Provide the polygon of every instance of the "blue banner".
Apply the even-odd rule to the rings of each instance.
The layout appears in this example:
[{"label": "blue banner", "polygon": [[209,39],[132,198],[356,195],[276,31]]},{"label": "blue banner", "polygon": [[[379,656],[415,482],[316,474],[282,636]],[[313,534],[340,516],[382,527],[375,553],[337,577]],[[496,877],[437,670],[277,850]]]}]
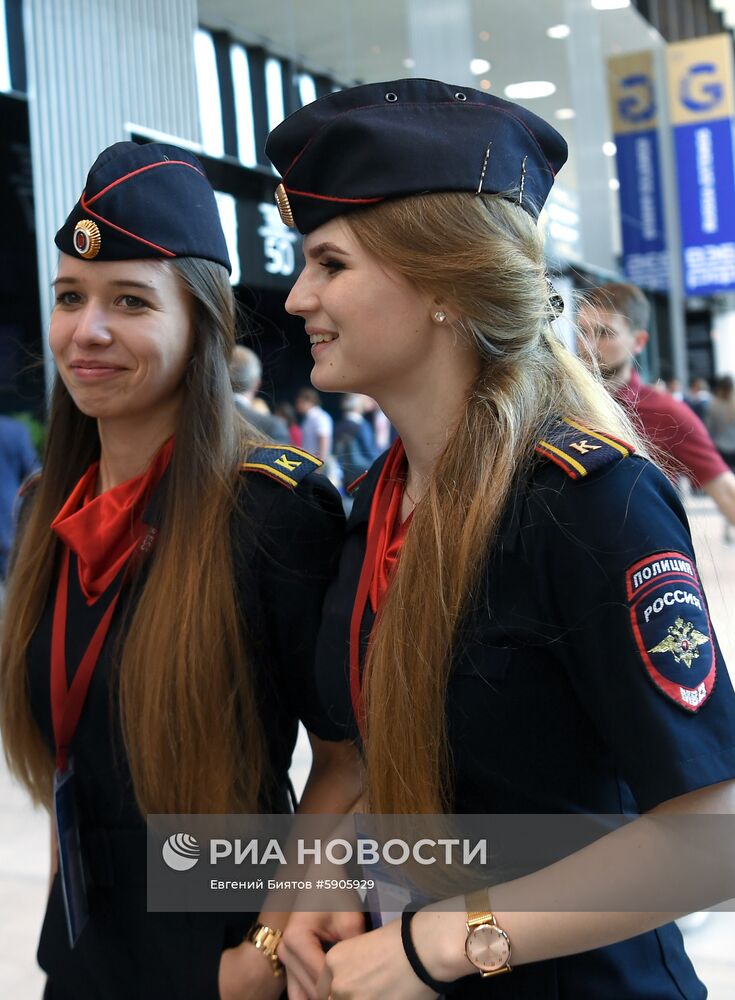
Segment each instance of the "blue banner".
[{"label": "blue banner", "polygon": [[623,250],[623,270],[628,280],[648,290],[663,291],[668,288],[668,257],[665,238],[658,135],[656,129],[642,132],[616,135],[617,169],[620,184],[619,195]]},{"label": "blue banner", "polygon": [[733,122],[728,118],[699,125],[680,125],[675,128],[675,143],[680,199],[680,212],[685,288],[690,294],[705,295],[735,288],[735,164],[733,156]]},{"label": "blue banner", "polygon": [[611,57],[608,61],[608,75],[611,115],[616,149],[621,224],[623,269],[628,280],[650,291],[667,291],[669,260],[666,245],[658,128],[658,107],[653,56],[650,50]]},{"label": "blue banner", "polygon": [[735,289],[735,167],[733,155],[733,120],[735,116],[735,100],[732,38],[728,33],[674,43],[667,49],[670,113],[674,134],[685,292],[694,295],[708,295]]}]

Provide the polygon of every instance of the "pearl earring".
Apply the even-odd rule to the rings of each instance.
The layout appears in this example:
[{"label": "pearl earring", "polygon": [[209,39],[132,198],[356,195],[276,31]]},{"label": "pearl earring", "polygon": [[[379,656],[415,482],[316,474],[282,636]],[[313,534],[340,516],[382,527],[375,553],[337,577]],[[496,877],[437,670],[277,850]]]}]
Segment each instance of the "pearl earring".
[{"label": "pearl earring", "polygon": [[438,323],[444,323],[446,319],[446,313],[438,309],[433,315],[434,320]]}]

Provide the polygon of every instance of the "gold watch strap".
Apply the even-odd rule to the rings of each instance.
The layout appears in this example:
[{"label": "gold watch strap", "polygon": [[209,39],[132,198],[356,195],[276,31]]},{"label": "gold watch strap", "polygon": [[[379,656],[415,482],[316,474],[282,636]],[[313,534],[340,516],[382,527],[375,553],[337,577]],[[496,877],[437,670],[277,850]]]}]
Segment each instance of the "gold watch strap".
[{"label": "gold watch strap", "polygon": [[465,903],[467,911],[467,921],[468,930],[482,924],[496,924],[495,917],[489,905],[489,897],[487,889],[480,889],[465,895]]},{"label": "gold watch strap", "polygon": [[277,949],[284,932],[277,928],[271,928],[262,924],[255,924],[250,930],[246,939],[251,943],[267,957],[271,963],[273,975],[278,976],[283,974],[284,968],[277,955]]}]

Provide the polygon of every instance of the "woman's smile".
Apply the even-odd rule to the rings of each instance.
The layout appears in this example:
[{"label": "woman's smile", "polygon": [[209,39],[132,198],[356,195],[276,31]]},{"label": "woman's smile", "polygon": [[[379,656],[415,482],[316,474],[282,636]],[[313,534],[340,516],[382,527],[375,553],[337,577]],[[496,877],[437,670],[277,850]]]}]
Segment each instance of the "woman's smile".
[{"label": "woman's smile", "polygon": [[82,359],[69,362],[69,371],[76,380],[84,382],[89,381],[99,381],[113,378],[127,371],[127,367],[109,362]]}]

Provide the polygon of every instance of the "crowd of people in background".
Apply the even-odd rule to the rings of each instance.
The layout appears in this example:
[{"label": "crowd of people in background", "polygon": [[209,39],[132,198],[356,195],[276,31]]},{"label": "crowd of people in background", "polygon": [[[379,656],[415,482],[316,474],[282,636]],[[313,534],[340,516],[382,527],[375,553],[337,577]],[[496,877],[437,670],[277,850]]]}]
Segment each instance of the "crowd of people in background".
[{"label": "crowd of people in background", "polygon": [[[735,472],[735,382],[731,376],[725,375],[713,378],[711,388],[707,380],[701,377],[690,380],[689,392],[684,395],[684,401],[700,418],[707,428],[717,450],[731,472]],[[725,525],[724,540],[729,544],[735,543],[735,532],[730,521],[726,520]]]},{"label": "crowd of people in background", "polygon": [[[371,397],[347,392],[339,400],[340,415],[336,420],[323,406],[319,393],[311,386],[300,389],[293,401],[280,399],[271,407],[261,393],[263,370],[261,360],[256,352],[242,345],[236,345],[231,359],[230,372],[236,409],[251,425],[271,440],[303,449],[321,460],[327,477],[339,489],[348,510],[351,504],[350,487],[392,443],[396,434],[385,416]],[[712,385],[702,376],[693,377],[686,392],[677,379],[656,381],[652,388],[689,408],[708,430],[715,447],[730,470],[735,470],[735,393],[732,376],[726,375],[712,379]],[[1,478],[7,488],[3,494],[0,520],[9,527],[0,540],[0,576],[10,543],[11,506],[19,485],[38,463],[24,426],[3,417],[2,438],[3,460],[8,471]],[[732,526],[728,524],[725,538],[730,541]],[[607,286],[626,290],[633,286]],[[695,479],[692,486],[699,488],[702,484]]]},{"label": "crowd of people in background", "polygon": [[735,472],[735,380],[729,375],[715,376],[710,380],[700,376],[690,379],[688,390],[684,392],[678,379],[666,381],[660,380],[654,385],[659,391],[669,394],[676,400],[686,404],[705,425],[719,454],[730,469]]},{"label": "crowd of people in background", "polygon": [[[347,510],[351,506],[350,487],[391,444],[395,435],[390,423],[374,401],[368,396],[352,393],[341,395],[339,403],[341,414],[336,420],[323,406],[320,394],[311,386],[300,389],[293,402],[280,399],[271,410],[265,399],[258,395],[262,379],[262,364],[256,353],[238,344],[233,355],[231,373],[236,406],[242,415],[271,439],[303,449],[321,460],[327,477],[341,491]],[[735,385],[731,375],[714,377],[711,383],[702,376],[692,377],[685,392],[678,380],[658,381],[650,387],[660,395],[688,408],[705,427],[714,447],[730,470],[735,471]],[[670,451],[673,462],[697,491],[704,485],[701,480],[710,477],[690,472],[685,443],[683,456],[680,447],[669,448],[667,442],[657,441],[653,440],[666,452]],[[726,519],[725,541],[735,540],[731,523]],[[689,432],[681,438],[691,438]]]},{"label": "crowd of people in background", "polygon": [[353,393],[340,396],[340,416],[336,420],[323,406],[319,393],[311,386],[300,389],[293,402],[281,399],[271,408],[259,393],[262,381],[262,365],[257,353],[239,344],[233,352],[230,371],[236,408],[256,428],[274,441],[303,449],[321,460],[327,477],[340,491],[348,509],[350,505],[349,488],[391,444],[394,434],[389,421],[370,397]]},{"label": "crowd of people in background", "polygon": [[706,422],[714,442],[723,458],[730,468],[735,471],[735,384],[732,377],[728,375],[716,379],[713,388],[713,395],[706,413]]},{"label": "crowd of people in background", "polygon": [[653,385],[658,391],[669,395],[675,400],[686,404],[705,425],[720,455],[731,470],[735,471],[735,382],[730,375],[715,376],[710,380],[699,375],[690,379],[688,389],[684,391],[678,379],[659,380]]},{"label": "crowd of people in background", "polygon": [[[302,448],[320,459],[331,482],[339,489],[348,510],[351,504],[349,488],[392,443],[395,434],[385,415],[370,397],[348,392],[339,398],[341,414],[336,421],[324,407],[319,394],[312,386],[301,388],[293,401],[279,400],[271,408],[261,393],[263,369],[257,352],[238,344],[231,357],[230,372],[236,408],[256,429],[274,441]],[[729,374],[709,380],[701,376],[692,377],[685,391],[678,379],[659,380],[652,385],[657,392],[687,406],[705,426],[717,451],[728,468],[735,473],[735,382]],[[18,488],[26,476],[38,466],[38,460],[24,426],[9,418],[0,418],[0,455],[3,471],[0,481],[0,538],[0,577],[4,576],[5,564],[10,545],[11,508]],[[725,541],[735,541],[732,523],[726,522]],[[692,484],[697,490],[703,484],[694,480]]]},{"label": "crowd of people in background", "polygon": [[674,399],[686,403],[706,426],[718,450],[731,469],[735,468],[735,382],[730,375],[716,375],[710,380],[701,376],[692,377],[685,392],[679,379],[671,379],[667,381],[659,380],[656,384],[656,388],[669,393]]}]

